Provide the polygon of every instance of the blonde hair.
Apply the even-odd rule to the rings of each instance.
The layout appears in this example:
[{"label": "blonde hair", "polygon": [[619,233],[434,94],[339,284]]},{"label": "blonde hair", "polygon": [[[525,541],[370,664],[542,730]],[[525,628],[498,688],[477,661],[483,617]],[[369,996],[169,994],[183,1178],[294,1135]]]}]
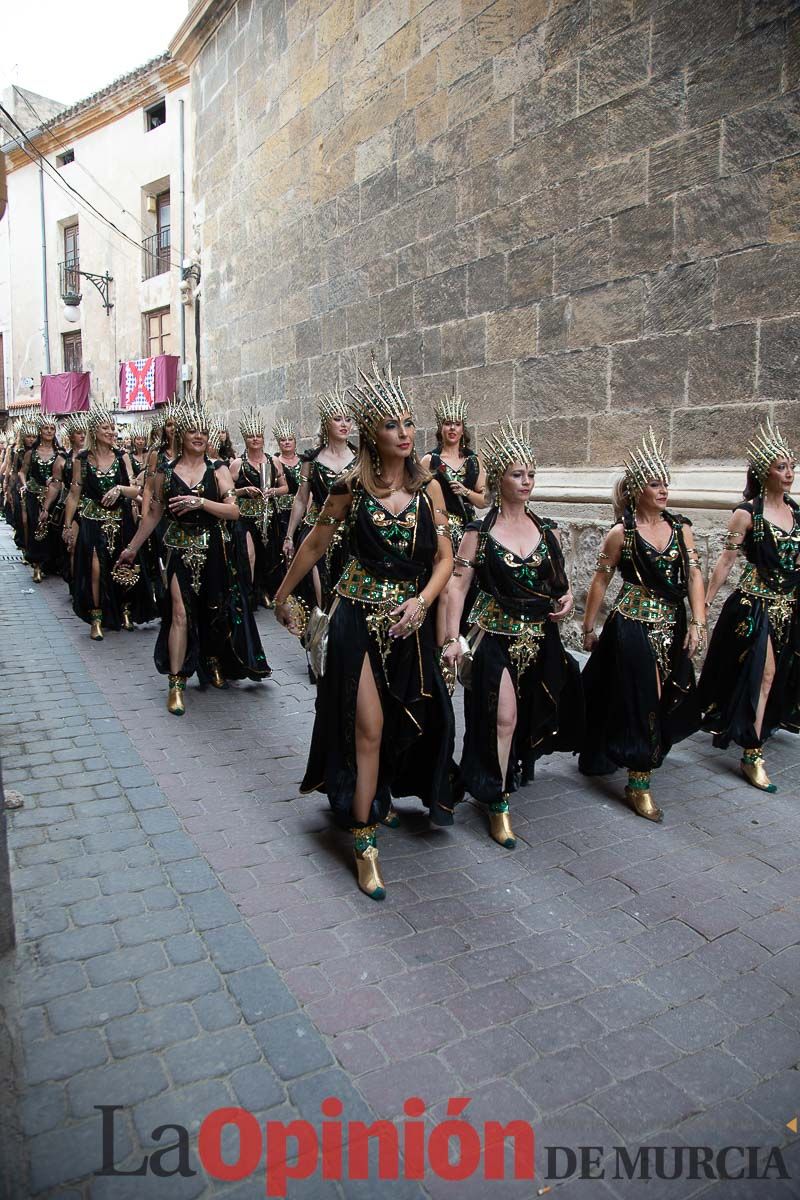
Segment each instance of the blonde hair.
[{"label": "blonde hair", "polygon": [[616,520],[620,520],[624,517],[625,507],[632,506],[633,502],[629,494],[625,475],[622,475],[614,484],[612,490],[612,504]]}]

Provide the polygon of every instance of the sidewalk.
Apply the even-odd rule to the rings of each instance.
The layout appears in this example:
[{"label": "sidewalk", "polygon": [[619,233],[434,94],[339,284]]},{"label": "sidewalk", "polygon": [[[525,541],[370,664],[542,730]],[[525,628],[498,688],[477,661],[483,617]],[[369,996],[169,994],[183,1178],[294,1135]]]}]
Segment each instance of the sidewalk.
[{"label": "sidewalk", "polygon": [[[430,1124],[442,1119],[449,1096],[471,1096],[470,1121],[523,1119],[534,1125],[538,1146],[675,1144],[783,1146],[788,1169],[800,1179],[798,1143],[785,1124],[800,1112],[798,980],[800,976],[800,739],[781,734],[770,747],[769,766],[780,792],[768,797],[742,785],[735,760],[698,737],[678,748],[657,780],[666,823],[651,827],[619,804],[620,779],[588,787],[567,755],[548,760],[513,805],[518,847],[512,854],[491,843],[475,805],[463,805],[453,831],[430,831],[416,802],[400,801],[403,829],[382,832],[381,853],[390,894],[380,907],[356,891],[346,843],[330,826],[324,796],[297,797],[313,715],[313,696],[296,643],[264,612],[259,618],[274,678],[221,691],[186,689],[187,716],[170,719],[152,660],[155,626],[93,644],[70,610],[65,585],[53,579],[34,589],[22,564],[0,561],[0,613],[6,633],[0,693],[0,732],[5,785],[24,793],[25,809],[9,814],[19,948],[0,968],[16,992],[18,1040],[25,1061],[21,1115],[29,1173],[19,1197],[263,1197],[263,1171],[239,1186],[193,1176],[96,1178],[102,1148],[97,1104],[117,1104],[115,1162],[133,1168],[156,1145],[151,1130],[174,1121],[195,1132],[212,1108],[240,1104],[264,1120],[319,1119],[322,1098],[341,1097],[347,1119],[401,1118],[405,1098],[422,1096]],[[534,1184],[484,1182],[324,1182],[318,1177],[289,1186],[291,1197],[486,1197],[532,1196]],[[749,1195],[748,1186],[685,1181],[649,1184],[648,1196]],[[560,1184],[559,1196],[626,1197],[638,1184],[608,1180]],[[751,1194],[770,1200],[797,1195],[796,1184],[772,1181]],[[14,552],[4,528],[0,556]]]}]

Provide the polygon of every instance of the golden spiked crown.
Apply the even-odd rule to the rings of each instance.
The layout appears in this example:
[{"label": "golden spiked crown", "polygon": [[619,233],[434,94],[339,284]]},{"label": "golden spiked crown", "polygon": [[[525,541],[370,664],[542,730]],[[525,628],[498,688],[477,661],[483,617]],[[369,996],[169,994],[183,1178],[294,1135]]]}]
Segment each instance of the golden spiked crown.
[{"label": "golden spiked crown", "polygon": [[152,423],[145,420],[136,420],[128,426],[126,431],[132,442],[138,438],[144,438],[149,446],[153,429]]},{"label": "golden spiked crown", "polygon": [[794,455],[778,427],[768,420],[761,425],[751,441],[747,444],[746,455],[750,467],[759,480],[763,481],[768,474],[772,463],[777,459],[784,458],[793,461]]},{"label": "golden spiked crown", "polygon": [[670,480],[669,468],[663,456],[663,440],[657,443],[651,426],[641,443],[627,454],[624,463],[626,489],[631,498],[637,497],[648,483],[656,481],[668,484]]},{"label": "golden spiked crown", "polygon": [[339,418],[350,419],[346,397],[336,388],[318,397],[318,407],[321,427],[324,431],[327,422],[332,419]]},{"label": "golden spiked crown", "polygon": [[116,429],[116,420],[113,411],[101,403],[93,403],[91,406],[87,416],[87,428],[90,434],[100,425],[104,424],[108,424],[112,426]]},{"label": "golden spiked crown", "polygon": [[64,423],[63,429],[63,433],[71,438],[74,432],[88,432],[88,425],[89,413],[86,411],[71,413]]},{"label": "golden spiked crown", "polygon": [[413,409],[403,393],[399,377],[392,378],[391,361],[382,369],[378,368],[375,358],[372,358],[372,377],[368,376],[362,369],[359,373],[364,385],[352,385],[348,390],[350,411],[356,421],[361,435],[373,440],[376,428],[383,422],[390,420],[397,420],[406,415],[414,416]]},{"label": "golden spiked crown", "polygon": [[507,416],[505,428],[501,421],[498,433],[489,437],[484,441],[483,452],[489,486],[494,487],[501,476],[510,465],[517,462],[536,467],[535,455],[532,447],[525,437],[522,425],[517,432],[514,427],[510,417]]},{"label": "golden spiked crown", "polygon": [[209,415],[203,405],[192,397],[187,397],[173,407],[170,417],[175,423],[176,434],[181,435],[190,430],[197,430],[209,433],[211,422]]},{"label": "golden spiked crown", "polygon": [[434,414],[436,422],[440,426],[446,422],[458,422],[465,426],[467,418],[468,407],[461,396],[457,394],[454,386],[449,394],[447,394],[435,405]]},{"label": "golden spiked crown", "polygon": [[296,440],[296,432],[294,427],[288,420],[282,420],[275,423],[272,431],[274,438],[278,441],[290,438]]},{"label": "golden spiked crown", "polygon": [[263,412],[257,408],[249,408],[242,412],[239,422],[239,429],[242,437],[245,438],[259,437],[264,435],[265,419]]}]

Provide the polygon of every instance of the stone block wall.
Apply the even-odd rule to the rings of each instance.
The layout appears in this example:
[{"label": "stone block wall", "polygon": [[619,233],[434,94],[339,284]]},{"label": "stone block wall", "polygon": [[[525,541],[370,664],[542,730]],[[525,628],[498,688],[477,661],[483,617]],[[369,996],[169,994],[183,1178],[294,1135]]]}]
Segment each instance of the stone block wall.
[{"label": "stone block wall", "polygon": [[482,428],[507,412],[529,424],[540,464],[568,469],[619,462],[622,443],[652,424],[666,438],[674,462],[734,461],[757,418],[773,414],[791,431],[797,429],[796,370],[800,344],[800,9],[785,0],[258,0],[239,0],[229,8],[194,64],[195,179],[203,268],[203,376],[208,396],[230,408],[257,403],[313,432],[317,392],[349,383],[373,350],[391,356],[415,400],[427,441],[434,398],[455,382]]}]

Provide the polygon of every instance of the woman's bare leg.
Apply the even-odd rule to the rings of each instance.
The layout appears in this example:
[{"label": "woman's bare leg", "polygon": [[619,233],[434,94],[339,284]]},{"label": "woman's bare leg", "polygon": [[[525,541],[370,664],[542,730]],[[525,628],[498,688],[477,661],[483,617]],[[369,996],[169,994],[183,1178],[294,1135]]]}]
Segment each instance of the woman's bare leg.
[{"label": "woman's bare leg", "polygon": [[357,772],[353,804],[353,816],[355,824],[367,824],[378,784],[380,752],[383,726],[383,712],[369,657],[365,655],[360,676],[357,699],[355,737]]},{"label": "woman's bare leg", "polygon": [[170,592],[172,611],[170,628],[168,636],[168,645],[170,668],[170,673],[174,675],[181,673],[186,656],[188,637],[187,620],[185,607],[177,576],[173,575],[170,585]]}]

